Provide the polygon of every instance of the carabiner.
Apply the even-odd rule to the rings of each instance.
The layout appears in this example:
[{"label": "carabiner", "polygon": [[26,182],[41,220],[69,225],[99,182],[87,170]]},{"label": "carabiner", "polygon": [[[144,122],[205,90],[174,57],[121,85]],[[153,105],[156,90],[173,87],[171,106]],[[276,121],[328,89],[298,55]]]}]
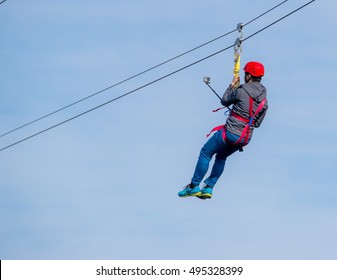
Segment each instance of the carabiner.
[{"label": "carabiner", "polygon": [[238,36],[234,44],[234,52],[235,54],[243,52],[242,51],[242,44],[241,44],[243,40],[243,35],[244,37],[243,30],[244,24],[242,23],[241,23],[237,24],[237,26]]}]

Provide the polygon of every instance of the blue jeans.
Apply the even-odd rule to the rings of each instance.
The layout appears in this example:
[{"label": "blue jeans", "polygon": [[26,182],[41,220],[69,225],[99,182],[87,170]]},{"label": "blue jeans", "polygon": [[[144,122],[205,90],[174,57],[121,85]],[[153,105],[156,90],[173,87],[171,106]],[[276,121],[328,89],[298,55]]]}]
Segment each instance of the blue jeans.
[{"label": "blue jeans", "polygon": [[214,154],[216,154],[214,165],[213,165],[210,176],[203,182],[213,188],[224,171],[225,164],[227,157],[240,149],[240,145],[232,145],[229,143],[234,143],[241,137],[227,131],[226,134],[228,143],[224,142],[222,135],[223,129],[215,133],[206,143],[201,150],[194,174],[192,178],[191,183],[195,185],[200,185],[200,184],[207,172],[209,167],[209,164]]}]

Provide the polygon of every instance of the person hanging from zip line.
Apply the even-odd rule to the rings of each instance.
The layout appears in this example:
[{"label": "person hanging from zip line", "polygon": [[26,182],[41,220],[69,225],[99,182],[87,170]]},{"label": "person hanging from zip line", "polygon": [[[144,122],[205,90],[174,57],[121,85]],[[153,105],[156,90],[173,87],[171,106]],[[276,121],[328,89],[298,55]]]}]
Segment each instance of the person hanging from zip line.
[{"label": "person hanging from zip line", "polygon": [[[267,92],[266,88],[261,84],[261,80],[264,75],[264,65],[258,62],[251,61],[246,64],[244,68],[245,75],[244,79],[245,83],[239,86],[240,80],[239,75],[235,76],[221,99],[221,104],[227,107],[233,105],[225,124],[214,128],[210,133],[215,132],[202,148],[199,156],[193,176],[190,183],[184,187],[184,189],[178,193],[178,197],[185,197],[194,196],[203,199],[211,199],[213,189],[224,170],[227,157],[240,150],[249,143],[252,137],[254,129],[260,126],[266,114],[268,107],[268,103],[266,98]],[[216,154],[214,163],[209,177],[205,179],[203,188],[199,187],[208,170],[211,159]]]}]

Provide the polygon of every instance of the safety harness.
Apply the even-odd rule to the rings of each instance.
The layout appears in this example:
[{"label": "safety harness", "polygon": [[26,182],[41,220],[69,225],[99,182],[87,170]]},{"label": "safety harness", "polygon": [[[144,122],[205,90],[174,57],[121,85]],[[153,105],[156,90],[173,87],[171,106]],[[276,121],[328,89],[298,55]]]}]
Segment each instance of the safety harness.
[{"label": "safety harness", "polygon": [[227,143],[240,146],[242,147],[248,144],[248,142],[250,138],[250,127],[255,124],[255,119],[257,115],[261,112],[266,102],[266,99],[264,99],[260,102],[258,107],[254,113],[253,110],[254,104],[254,100],[250,95],[249,98],[249,118],[246,118],[236,113],[232,110],[231,109],[230,116],[235,118],[244,123],[245,123],[245,127],[242,131],[241,135],[238,140],[234,143],[229,143],[227,139],[226,132],[226,125],[221,125],[213,128],[209,134],[206,134],[208,138],[212,133],[217,131],[222,130],[222,134],[223,140]]}]

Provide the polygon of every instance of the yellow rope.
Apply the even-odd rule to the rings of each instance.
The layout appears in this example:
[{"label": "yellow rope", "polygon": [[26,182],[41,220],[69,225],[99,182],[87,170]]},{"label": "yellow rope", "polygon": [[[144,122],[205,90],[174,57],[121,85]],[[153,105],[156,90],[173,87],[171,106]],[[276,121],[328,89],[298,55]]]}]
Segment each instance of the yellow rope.
[{"label": "yellow rope", "polygon": [[[232,86],[235,88],[239,87],[240,85],[240,79],[239,75],[240,69],[240,61],[241,59],[240,54],[239,52],[235,52],[234,55],[234,66],[233,71],[234,77],[232,82]],[[237,80],[234,80],[235,79]]]},{"label": "yellow rope", "polygon": [[235,77],[238,77],[239,76],[240,66],[240,55],[239,53],[235,53],[234,58],[234,67],[233,72]]}]

